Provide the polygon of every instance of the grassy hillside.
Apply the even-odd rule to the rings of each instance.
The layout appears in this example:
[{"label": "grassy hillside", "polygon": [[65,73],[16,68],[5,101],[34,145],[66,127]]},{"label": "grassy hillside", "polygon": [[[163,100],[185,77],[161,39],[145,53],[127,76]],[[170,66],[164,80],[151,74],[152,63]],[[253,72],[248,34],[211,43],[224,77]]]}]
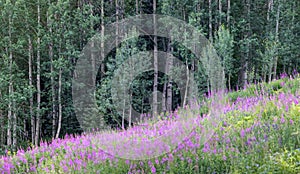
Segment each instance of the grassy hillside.
[{"label": "grassy hillside", "polygon": [[[266,84],[249,85],[246,89],[226,94],[222,101],[223,105],[214,105],[209,98],[204,105],[197,104],[177,111],[169,117],[156,122],[147,123],[142,126],[137,126],[121,132],[98,132],[77,136],[68,136],[63,139],[55,139],[50,144],[41,143],[40,147],[35,147],[25,150],[19,150],[15,155],[8,152],[7,156],[3,156],[0,162],[0,172],[6,173],[117,173],[214,173],[300,173],[300,78],[291,79],[284,76],[282,79]],[[212,121],[216,121],[212,114],[215,109],[222,115],[222,121],[211,124],[212,136],[207,141],[203,140],[203,128]],[[131,156],[136,158],[147,155],[151,156],[167,151],[171,151],[155,158],[144,160],[128,160],[120,158],[130,147],[134,147]],[[174,141],[171,147],[163,140],[156,141],[152,139],[159,139],[164,133],[169,135],[169,141]],[[183,124],[179,124],[178,119],[189,116],[187,121]],[[180,139],[180,135],[185,136],[181,143],[176,142]],[[193,126],[192,131],[187,133],[186,128]]]}]

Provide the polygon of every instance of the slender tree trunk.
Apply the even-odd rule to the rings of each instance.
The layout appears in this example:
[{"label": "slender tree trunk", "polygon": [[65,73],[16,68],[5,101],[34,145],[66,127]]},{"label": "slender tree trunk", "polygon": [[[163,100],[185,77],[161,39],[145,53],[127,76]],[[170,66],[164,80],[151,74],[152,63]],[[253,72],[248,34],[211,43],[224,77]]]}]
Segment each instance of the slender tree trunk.
[{"label": "slender tree trunk", "polygon": [[[52,32],[52,23],[48,13],[47,11],[47,25],[49,32],[50,36],[50,40],[48,46],[49,51],[48,53],[50,61],[50,67],[51,79],[50,77],[51,85],[51,89],[52,105],[52,109],[51,113],[52,119],[52,137],[55,138],[56,128],[56,117],[55,94],[55,86],[54,75],[53,58],[53,49]],[[48,1],[48,5],[52,4],[50,3],[52,2]]]},{"label": "slender tree trunk", "polygon": [[134,1],[136,2],[135,6],[136,6],[135,10],[136,8],[136,15],[140,14],[139,13],[139,1],[138,0]]},{"label": "slender tree trunk", "polygon": [[209,6],[209,39],[211,43],[213,43],[213,39],[212,26],[212,2],[211,1],[213,0],[208,0]]},{"label": "slender tree trunk", "polygon": [[[280,14],[281,0],[279,0],[278,3],[279,3],[277,8],[276,23],[275,35],[276,41],[278,44],[279,38],[279,28],[280,18]],[[278,47],[276,47],[276,54],[274,62],[274,74],[273,79],[276,79],[277,71],[278,55]]]},{"label": "slender tree trunk", "polygon": [[12,138],[11,129],[13,109],[12,108],[12,104],[13,86],[12,71],[13,61],[12,44],[12,12],[10,12],[9,19],[9,70],[10,74],[9,83],[9,95],[8,112],[7,129],[7,146],[9,146],[10,147],[12,143]]},{"label": "slender tree trunk", "polygon": [[[269,0],[268,3],[267,19],[267,21],[266,32],[270,32],[271,27],[269,26],[271,26],[270,17],[271,13],[273,10],[273,0]],[[273,56],[271,59],[272,59],[269,63],[268,65],[269,67],[269,71],[268,69],[269,76],[267,77],[269,77],[268,81],[270,82],[272,78],[272,69],[273,65],[272,67]],[[266,82],[266,72],[265,74],[265,77],[264,78]]]},{"label": "slender tree trunk", "polygon": [[[5,132],[4,126],[5,128],[4,122],[4,118],[3,111],[4,110],[0,109],[0,119],[1,123],[0,124],[1,128],[1,132],[0,147],[2,148],[4,144],[5,146],[4,137],[5,139],[4,135],[5,133],[4,130]],[[0,97],[2,100],[2,94],[0,89]]]},{"label": "slender tree trunk", "polygon": [[40,1],[38,0],[37,3],[37,7],[38,21],[37,46],[37,105],[36,122],[35,140],[35,146],[38,146],[39,142],[40,129],[41,105],[41,90],[40,77],[41,73],[40,62],[40,33],[41,35],[40,26],[40,18],[41,20],[40,11]]},{"label": "slender tree trunk", "polygon": [[[33,88],[33,84],[32,71],[32,56],[33,54],[32,41],[30,36],[28,36],[28,62],[29,70],[28,68],[29,74],[29,84],[30,88]],[[31,91],[29,101],[29,108],[31,123],[31,140],[32,144],[36,144],[34,143],[35,139],[35,119],[33,111],[33,95]]]},{"label": "slender tree trunk", "polygon": [[[267,20],[268,26],[270,23],[269,24],[270,21],[270,13],[272,12],[273,8],[273,0],[269,0],[268,3],[268,7],[267,16]],[[268,27],[267,28],[268,30]]]},{"label": "slender tree trunk", "polygon": [[186,70],[187,79],[186,82],[185,91],[183,105],[184,107],[187,103],[188,93],[190,78],[190,72],[188,66],[188,62],[186,59],[186,65],[187,63]]},{"label": "slender tree trunk", "polygon": [[[164,83],[162,97],[162,109],[163,113],[166,113],[167,109],[166,108],[166,102],[167,94],[166,96],[167,88],[167,84],[168,82],[169,76],[168,79],[164,79]],[[166,43],[166,39],[163,40],[164,50],[166,50],[167,53],[170,54],[170,43],[169,39],[167,45]],[[167,56],[165,68],[165,73],[167,74],[169,73],[168,66],[169,61]]]},{"label": "slender tree trunk", "polygon": [[166,101],[167,95],[166,97],[167,87],[167,82],[164,82],[163,90],[162,97],[162,112],[165,113],[166,111]]},{"label": "slender tree trunk", "polygon": [[[122,116],[122,120],[121,124],[123,125],[121,125],[123,130],[125,129],[125,115],[126,105],[126,101],[127,100],[123,99],[123,107]],[[124,88],[123,89],[123,93],[124,92],[123,94],[125,97],[126,93],[126,92]]]},{"label": "slender tree trunk", "polygon": [[[104,51],[104,37],[105,32],[104,17],[104,0],[101,0],[101,41],[100,45],[101,49],[101,58],[102,62],[103,62],[105,58]],[[104,76],[105,73],[105,68],[104,63],[101,63],[101,71]]]},{"label": "slender tree trunk", "polygon": [[117,47],[116,53],[118,50],[118,43],[117,45],[119,38],[119,5],[118,0],[115,0],[115,4],[116,14],[116,49]]},{"label": "slender tree trunk", "polygon": [[61,128],[62,116],[62,103],[61,99],[62,95],[61,97],[62,89],[62,67],[59,67],[59,77],[58,92],[58,97],[59,113],[58,111],[59,115],[58,126],[56,136],[57,139],[59,137]]},{"label": "slender tree trunk", "polygon": [[[58,54],[59,59],[59,63],[58,86],[58,120],[56,136],[54,137],[58,138],[60,134],[62,121],[62,67],[63,69],[62,65],[64,61],[63,58],[65,58],[61,56],[62,52],[62,38],[63,32],[59,34],[61,34],[61,38],[59,40]],[[61,25],[60,24],[60,30],[61,28],[64,32],[64,27]]]},{"label": "slender tree trunk", "polygon": [[268,79],[269,77],[268,82],[270,82],[272,81],[272,74],[273,62],[269,62],[269,74]]},{"label": "slender tree trunk", "polygon": [[[170,112],[172,111],[173,96],[172,83],[172,75],[169,78],[167,85],[167,111]],[[172,74],[173,63],[173,59],[170,57],[168,57],[168,72],[172,72],[170,73]],[[173,52],[173,46],[171,46],[172,40],[172,39],[171,37],[169,44],[168,49],[170,49],[170,54],[174,53]]]},{"label": "slender tree trunk", "polygon": [[[184,107],[187,103],[187,98],[189,89],[190,75],[190,71],[188,66],[189,66],[188,62],[188,58],[189,57],[185,56],[186,62],[185,61],[186,65],[186,79],[187,77],[186,81],[185,92],[184,96],[183,105]],[[183,15],[184,21],[186,20],[185,13]],[[186,30],[183,32],[186,33]],[[186,36],[185,39],[186,41]]]},{"label": "slender tree trunk", "polygon": [[[102,73],[101,77],[101,81],[104,77],[105,73],[105,64],[103,63],[105,58],[104,49],[104,41],[105,43],[104,39],[105,33],[104,16],[104,0],[101,0],[101,41],[100,46],[101,52],[100,56],[101,56],[101,71]],[[104,122],[103,118],[101,118],[100,123],[100,128],[102,129],[104,126]]]},{"label": "slender tree trunk", "polygon": [[[158,87],[158,53],[157,38],[156,19],[157,21],[156,16],[153,16],[154,38],[154,53],[153,51],[154,57],[154,75],[153,92],[153,118],[154,116],[154,115],[158,114],[158,104],[157,102],[158,98],[157,94],[158,90],[157,91]],[[153,14],[156,14],[156,0],[153,0]]]},{"label": "slender tree trunk", "polygon": [[[96,87],[96,58],[94,50],[95,48],[95,43],[93,39],[91,42],[91,55],[92,71],[92,76],[93,86]],[[91,6],[90,11],[90,15],[93,16],[93,12],[92,3],[88,4]],[[93,30],[94,24],[92,20],[90,24],[91,25],[90,28],[92,32]]]},{"label": "slender tree trunk", "polygon": [[[244,80],[243,78],[244,82],[243,84],[245,87],[248,83],[248,69],[249,69],[248,67],[250,55],[250,50],[251,52],[250,46],[251,46],[249,41],[247,41],[247,46],[246,59],[244,63]],[[250,18],[251,6],[251,0],[247,0],[247,14],[248,24],[248,28],[247,37],[249,38],[251,35],[250,30],[251,32],[251,22]]]},{"label": "slender tree trunk", "polygon": [[[50,65],[51,79],[51,87],[52,103],[52,113],[51,111],[52,119],[52,137],[55,138],[56,128],[56,100],[55,87],[54,74],[53,57],[53,45],[52,38],[48,46],[49,50]],[[49,32],[52,37],[52,28],[53,27],[49,26]]]},{"label": "slender tree trunk", "polygon": [[227,26],[229,29],[230,25],[230,15],[231,5],[231,1],[229,0],[227,0]]},{"label": "slender tree trunk", "polygon": [[221,26],[222,22],[222,0],[219,0],[219,5],[218,3],[219,7],[219,28]]},{"label": "slender tree trunk", "polygon": [[[12,137],[13,141],[12,142],[12,146],[14,151],[16,150],[17,140],[17,120],[16,109],[16,105],[15,100],[14,98],[12,103],[13,105],[12,109],[13,107],[13,124]],[[14,89],[12,86],[12,91],[14,94]]]}]

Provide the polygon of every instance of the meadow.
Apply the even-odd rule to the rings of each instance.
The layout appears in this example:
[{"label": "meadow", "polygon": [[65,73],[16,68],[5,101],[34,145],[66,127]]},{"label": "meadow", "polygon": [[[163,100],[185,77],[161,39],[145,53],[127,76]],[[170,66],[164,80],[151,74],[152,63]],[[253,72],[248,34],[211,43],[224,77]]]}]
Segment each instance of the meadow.
[{"label": "meadow", "polygon": [[[141,126],[136,126],[123,131],[92,132],[79,135],[68,135],[61,139],[55,139],[48,143],[43,141],[39,147],[31,147],[27,149],[20,149],[14,154],[7,150],[7,155],[0,157],[0,173],[112,173],[116,174],[149,173],[229,173],[300,173],[300,80],[299,76],[289,77],[282,75],[281,79],[267,83],[251,84],[242,90],[226,93],[222,100],[223,105],[214,106],[210,97],[197,104],[179,109],[166,118],[146,123]],[[221,120],[210,125],[212,133],[209,139],[203,140],[203,129],[213,118],[211,109],[219,110],[222,115]],[[188,116],[189,120],[183,125],[178,124],[178,118]],[[158,138],[168,133],[168,142]],[[185,127],[194,126],[193,130],[187,133]],[[123,159],[122,156],[126,156],[136,160]],[[180,134],[184,135],[183,141],[180,141]],[[155,158],[141,159],[146,156]],[[170,133],[169,130],[176,131]],[[133,149],[132,154],[129,149]]]}]

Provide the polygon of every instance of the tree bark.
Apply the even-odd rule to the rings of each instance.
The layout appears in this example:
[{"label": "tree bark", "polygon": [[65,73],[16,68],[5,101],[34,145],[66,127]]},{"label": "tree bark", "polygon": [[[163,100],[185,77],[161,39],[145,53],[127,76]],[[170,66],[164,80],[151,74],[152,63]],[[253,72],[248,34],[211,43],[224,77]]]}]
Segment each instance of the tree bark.
[{"label": "tree bark", "polygon": [[213,0],[208,0],[209,6],[209,39],[211,43],[213,43],[213,39],[212,28],[212,2],[211,1]]},{"label": "tree bark", "polygon": [[9,19],[9,71],[10,75],[9,82],[9,95],[8,112],[7,129],[7,146],[11,146],[12,142],[11,126],[12,118],[12,104],[13,86],[12,71],[13,61],[12,44],[12,12],[10,12]]},{"label": "tree bark", "polygon": [[[168,79],[164,79],[164,83],[162,95],[162,109],[163,113],[166,113],[167,109],[166,104],[167,94],[166,96],[167,90],[167,84],[168,82],[169,76]],[[166,42],[166,39],[163,40],[164,50],[166,50],[167,54],[170,54],[170,43],[169,39],[167,44]],[[167,75],[169,71],[168,69],[168,65],[169,61],[167,56],[165,68],[165,72]]]},{"label": "tree bark", "polygon": [[41,73],[40,62],[40,33],[41,35],[40,26],[41,15],[40,12],[40,1],[38,0],[37,2],[37,6],[38,24],[37,42],[37,80],[37,105],[36,122],[35,140],[35,146],[38,146],[39,142],[40,128],[41,104],[41,86],[40,77]]},{"label": "tree bark", "polygon": [[221,26],[222,22],[222,0],[219,0],[219,5],[218,3],[219,7],[219,28]]},{"label": "tree bark", "polygon": [[[186,79],[187,77],[186,81],[185,92],[184,94],[183,107],[187,104],[187,100],[189,87],[190,77],[190,71],[188,66],[189,66],[188,62],[188,58],[189,57],[185,56],[186,62],[185,61],[186,65]],[[186,20],[185,13],[183,15],[184,21]],[[186,30],[183,32],[186,33]],[[185,39],[186,41],[186,36]]]},{"label": "tree bark", "polygon": [[[104,17],[104,0],[101,0],[101,41],[100,45],[101,49],[101,58],[102,62],[103,62],[105,58],[104,51],[104,40],[105,32]],[[105,72],[105,68],[104,63],[101,63],[101,71],[104,77]]]},{"label": "tree bark", "polygon": [[59,137],[61,128],[62,116],[62,103],[61,99],[62,95],[61,97],[62,89],[62,67],[59,67],[59,78],[58,93],[58,97],[59,113],[58,111],[59,115],[58,126],[56,136],[57,139]]},{"label": "tree bark", "polygon": [[[273,10],[273,0],[269,0],[268,3],[267,19],[266,33],[267,32],[269,32],[271,27],[269,26],[271,26],[270,22],[271,24],[270,19],[270,15]],[[269,74],[268,78],[269,77],[268,81],[270,82],[272,78],[272,69],[273,65],[272,67],[273,62],[272,61],[273,61],[273,57],[270,59],[272,59],[271,62],[269,62],[269,68],[268,72]],[[264,78],[265,80],[266,82],[266,72]]]},{"label": "tree bark", "polygon": [[[167,111],[170,112],[172,111],[173,96],[172,93],[173,95],[172,84],[172,76],[171,74],[168,80],[167,87]],[[170,71],[172,71],[173,63],[173,59],[170,57],[169,57],[168,58],[168,72],[169,72],[173,73]],[[173,52],[173,46],[171,46],[172,40],[172,39],[171,37],[169,44],[168,49],[170,49],[170,55],[171,57],[171,55]]]},{"label": "tree bark", "polygon": [[[4,140],[5,136],[4,134],[5,134],[4,130],[5,131],[4,127],[5,127],[3,111],[4,110],[0,109],[0,116],[1,126],[0,124],[1,128],[1,134],[0,145],[1,149],[5,144]],[[2,99],[2,94],[0,89],[0,99]]]},{"label": "tree bark", "polygon": [[[50,36],[50,40],[48,46],[48,50],[49,48],[48,54],[50,62],[50,67],[51,79],[50,77],[51,88],[52,106],[51,117],[52,115],[52,137],[55,138],[56,130],[56,108],[55,101],[56,103],[55,94],[55,87],[54,74],[53,57],[53,49],[52,32],[52,26],[51,19],[49,19],[49,15],[47,12],[47,25],[49,32]],[[51,3],[49,0],[48,4],[50,5]]]},{"label": "tree bark", "polygon": [[[118,45],[119,35],[119,9],[118,0],[115,0],[115,4],[116,14],[116,49],[118,49]],[[117,50],[116,51],[117,53]]]},{"label": "tree bark", "polygon": [[229,0],[227,2],[227,26],[229,29],[230,25],[230,15],[231,5],[231,1]]},{"label": "tree bark", "polygon": [[[101,65],[100,63],[101,69],[101,81],[104,78],[105,74],[105,66],[104,59],[105,61],[104,46],[104,41],[105,43],[104,39],[105,33],[104,16],[104,0],[101,0],[101,41],[100,46],[101,52],[100,57],[101,55]],[[101,130],[104,126],[104,119],[102,118],[101,117],[100,124]]]},{"label": "tree bark", "polygon": [[[158,104],[157,102],[158,98],[157,94],[158,90],[157,91],[158,87],[158,53],[157,40],[156,17],[155,15],[153,16],[154,38],[154,53],[153,51],[154,57],[154,75],[153,92],[153,118],[154,116],[154,115],[158,114]],[[155,14],[156,14],[156,0],[153,0],[153,14]]]},{"label": "tree bark", "polygon": [[135,11],[136,9],[136,15],[140,14],[139,13],[139,1],[138,0],[134,1],[136,2],[135,7],[136,5]]},{"label": "tree bark", "polygon": [[[14,98],[12,103],[13,105],[12,109],[13,107],[13,119],[12,124],[13,122],[12,138],[12,147],[14,151],[16,150],[17,142],[17,120],[16,109],[16,105],[15,107],[16,103]],[[14,94],[14,89],[12,85],[12,91]]]},{"label": "tree bark", "polygon": [[[279,0],[278,3],[279,3],[277,9],[276,22],[275,37],[276,42],[278,43],[279,39],[279,28],[280,18],[280,14],[281,0]],[[276,48],[276,54],[274,62],[274,72],[273,79],[276,79],[277,71],[278,55],[278,45]]]},{"label": "tree bark", "polygon": [[[33,95],[31,90],[29,101],[29,110],[31,122],[31,140],[32,144],[35,144],[35,119],[33,109]],[[29,77],[29,84],[30,88],[33,88],[32,68],[32,56],[33,54],[32,41],[30,36],[28,36],[28,63],[29,69],[28,67]]]}]

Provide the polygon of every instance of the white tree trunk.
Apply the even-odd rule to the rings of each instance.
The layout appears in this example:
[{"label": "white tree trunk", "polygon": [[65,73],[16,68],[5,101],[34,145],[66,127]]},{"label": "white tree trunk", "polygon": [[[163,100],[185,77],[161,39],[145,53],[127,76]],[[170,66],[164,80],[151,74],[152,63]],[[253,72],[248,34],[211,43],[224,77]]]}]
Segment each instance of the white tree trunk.
[{"label": "white tree trunk", "polygon": [[40,77],[41,73],[40,66],[40,33],[41,35],[40,26],[40,22],[41,18],[40,13],[40,1],[38,0],[37,3],[37,7],[38,21],[37,46],[37,105],[36,122],[35,139],[35,146],[38,146],[39,141],[40,127],[41,102],[41,90]]},{"label": "white tree trunk", "polygon": [[[157,20],[155,16],[153,17],[154,37],[154,53],[153,51],[154,57],[154,76],[153,93],[153,118],[154,116],[154,115],[158,114],[158,104],[157,102],[158,98],[157,94],[158,90],[157,91],[158,87],[158,52],[157,41],[157,37],[156,20]],[[156,14],[156,0],[153,0],[153,14]]]}]

